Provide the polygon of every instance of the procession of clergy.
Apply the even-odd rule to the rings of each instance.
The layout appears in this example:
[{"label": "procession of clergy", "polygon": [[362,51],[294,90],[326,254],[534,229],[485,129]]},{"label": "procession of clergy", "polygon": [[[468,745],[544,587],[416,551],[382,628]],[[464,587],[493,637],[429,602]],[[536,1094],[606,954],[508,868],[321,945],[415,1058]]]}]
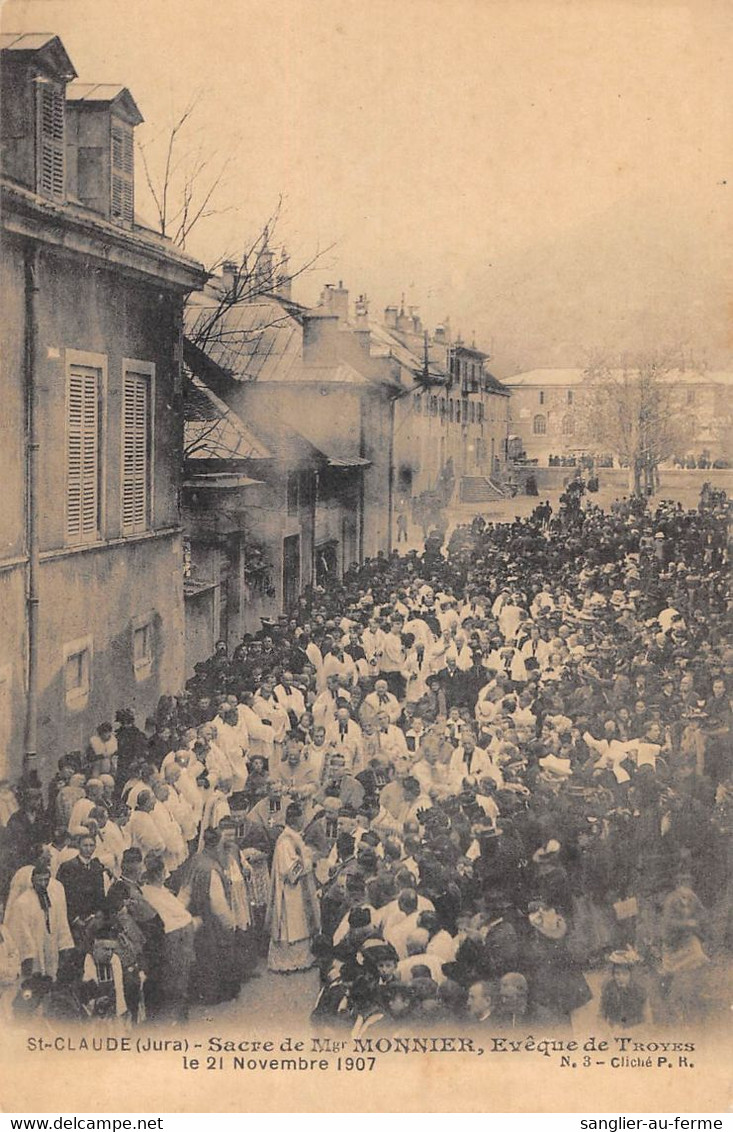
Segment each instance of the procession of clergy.
[{"label": "procession of clergy", "polygon": [[179,697],[164,697],[143,730],[125,707],[92,734],[86,751],[63,754],[47,791],[33,776],[0,790],[2,831],[0,980],[4,1013],[131,1024],[186,1020],[192,1008],[236,999],[244,982],[267,969],[285,974],[317,967],[321,981],[315,1001],[293,1003],[295,1015],[357,1034],[449,1017],[501,1028],[567,1024],[592,998],[586,975],[605,972],[597,1010],[614,1027],[710,1020],[724,1006],[731,934],[730,832],[732,651],[727,643],[728,503],[722,493],[704,493],[696,511],[624,499],[605,512],[568,491],[556,515],[546,503],[527,519],[492,525],[479,518],[455,531],[446,549],[433,533],[423,554],[381,556],[302,596],[297,609],[242,641],[231,656],[222,642]]}]

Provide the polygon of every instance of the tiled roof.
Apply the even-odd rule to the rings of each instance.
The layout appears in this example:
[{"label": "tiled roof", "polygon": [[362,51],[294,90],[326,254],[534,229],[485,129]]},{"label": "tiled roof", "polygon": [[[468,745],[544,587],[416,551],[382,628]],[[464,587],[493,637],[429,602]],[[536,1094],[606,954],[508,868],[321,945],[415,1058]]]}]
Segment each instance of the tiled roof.
[{"label": "tiled roof", "polygon": [[243,423],[238,415],[210,390],[194,375],[188,374],[185,386],[184,415],[184,450],[187,459],[262,459],[271,457],[270,451]]},{"label": "tiled roof", "polygon": [[[577,386],[587,381],[586,370],[580,368],[548,369],[540,368],[502,379],[503,385],[512,388],[542,388]],[[685,385],[699,385],[720,384],[729,385],[733,383],[733,373],[722,371],[702,371],[673,369],[660,374],[660,381]],[[611,373],[619,376],[624,372],[620,369],[613,369]],[[629,371],[632,375],[635,369],[631,367]]]},{"label": "tiled roof", "polygon": [[260,485],[265,482],[237,473],[208,472],[210,473],[196,473],[187,477],[183,483],[184,487],[194,489],[234,489]]},{"label": "tiled roof", "polygon": [[0,33],[0,51],[31,54],[42,52],[58,72],[63,74],[67,80],[76,78],[76,72],[60,38],[56,34],[43,32],[27,33],[16,33]]},{"label": "tiled roof", "polygon": [[142,124],[143,118],[128,88],[121,84],[99,83],[91,83],[76,81],[67,86],[66,98],[68,102],[98,103],[103,104],[119,102],[126,114],[134,124]]},{"label": "tiled roof", "polygon": [[483,374],[483,380],[488,391],[492,391],[501,394],[507,395],[511,392],[506,387],[506,382],[501,381],[484,369]]},{"label": "tiled roof", "polygon": [[[341,361],[332,366],[302,366],[302,376],[308,380],[320,384],[332,384],[361,385],[368,384],[369,379],[362,373],[345,361]],[[286,381],[294,379],[294,375],[282,376],[277,375],[272,377],[272,381]]]},{"label": "tiled roof", "polygon": [[[216,282],[199,294],[192,296],[186,312],[186,339],[224,374],[237,381],[256,381],[260,383],[298,383],[364,385],[369,383],[399,391],[403,388],[379,367],[376,359],[365,358],[363,370],[357,361],[336,360],[333,365],[304,365],[302,321],[310,309],[277,296],[262,296],[250,301],[239,301],[227,306],[223,291]],[[345,328],[342,333],[349,336],[351,328]]]},{"label": "tiled roof", "polygon": [[512,376],[503,379],[503,384],[510,387],[539,386],[549,387],[558,386],[577,385],[584,380],[584,369],[545,369],[541,368]]},{"label": "tiled roof", "polygon": [[302,363],[302,331],[292,304],[285,304],[275,298],[260,298],[252,302],[239,302],[223,308],[221,290],[208,286],[204,291],[191,297],[186,314],[186,335],[222,370],[238,380],[286,381]]},{"label": "tiled roof", "polygon": [[0,38],[0,50],[33,51],[39,50],[57,38],[54,33],[1,33]]},{"label": "tiled roof", "polygon": [[424,361],[401,342],[395,335],[391,334],[389,330],[377,323],[372,323],[369,327],[371,338],[371,352],[378,357],[392,356],[405,368],[417,375],[422,373]]}]

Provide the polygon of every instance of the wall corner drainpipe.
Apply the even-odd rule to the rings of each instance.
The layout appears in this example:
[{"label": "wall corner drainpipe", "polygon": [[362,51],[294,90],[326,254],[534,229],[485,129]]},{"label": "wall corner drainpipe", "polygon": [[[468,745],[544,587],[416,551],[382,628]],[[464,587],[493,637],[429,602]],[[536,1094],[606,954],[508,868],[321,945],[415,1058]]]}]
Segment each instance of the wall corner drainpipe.
[{"label": "wall corner drainpipe", "polygon": [[389,408],[388,441],[388,497],[387,520],[387,555],[391,554],[393,547],[394,496],[395,482],[394,451],[395,413],[396,396],[390,396],[388,403]]},{"label": "wall corner drainpipe", "polygon": [[38,522],[39,439],[38,434],[38,395],[36,371],[38,347],[38,313],[37,309],[39,249],[35,242],[28,242],[25,256],[25,321],[24,366],[26,424],[26,507],[26,546],[28,557],[27,596],[27,686],[23,775],[25,779],[38,780],[37,724],[38,718],[38,650],[40,548]]}]

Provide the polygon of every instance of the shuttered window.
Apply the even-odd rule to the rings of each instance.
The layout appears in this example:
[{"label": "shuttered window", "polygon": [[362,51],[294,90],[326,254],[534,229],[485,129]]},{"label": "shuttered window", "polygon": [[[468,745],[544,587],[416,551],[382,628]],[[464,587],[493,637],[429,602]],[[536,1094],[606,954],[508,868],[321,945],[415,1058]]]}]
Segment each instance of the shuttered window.
[{"label": "shuttered window", "polygon": [[112,124],[111,131],[111,218],[132,224],[134,217],[134,142],[132,129],[126,125]]},{"label": "shuttered window", "polygon": [[122,527],[124,533],[135,533],[145,531],[149,527],[150,465],[151,431],[150,420],[151,392],[151,375],[125,370],[123,382],[123,420],[122,471]]},{"label": "shuttered window", "polygon": [[37,86],[37,191],[51,198],[63,200],[65,195],[65,97],[64,88],[60,85],[41,80]]},{"label": "shuttered window", "polygon": [[66,528],[67,542],[74,544],[94,541],[99,537],[100,483],[100,411],[101,369],[73,363],[69,368],[67,411],[67,473],[66,496]]}]

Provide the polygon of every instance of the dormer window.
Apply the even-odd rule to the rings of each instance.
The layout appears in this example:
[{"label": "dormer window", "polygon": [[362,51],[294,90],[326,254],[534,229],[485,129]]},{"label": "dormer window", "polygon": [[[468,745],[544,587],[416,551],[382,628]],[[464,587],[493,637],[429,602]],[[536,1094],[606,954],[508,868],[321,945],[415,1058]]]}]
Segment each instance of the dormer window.
[{"label": "dormer window", "polygon": [[120,85],[75,82],[70,85],[67,94],[67,109],[69,124],[69,152],[70,184],[79,203],[117,224],[132,227],[134,223],[134,129],[142,121],[142,117],[129,91]]},{"label": "dormer window", "polygon": [[56,200],[63,200],[65,196],[65,89],[63,84],[44,79],[39,79],[36,86],[37,94],[37,190],[40,194]]},{"label": "dormer window", "polygon": [[69,195],[69,175],[66,151],[68,121],[65,94],[67,84],[77,75],[58,35],[42,33],[6,33],[0,35],[0,132],[2,143],[2,173],[8,180],[53,201],[65,202]]},{"label": "dormer window", "polygon": [[113,121],[111,128],[111,215],[113,219],[132,224],[134,217],[134,142],[132,128],[124,123]]}]

